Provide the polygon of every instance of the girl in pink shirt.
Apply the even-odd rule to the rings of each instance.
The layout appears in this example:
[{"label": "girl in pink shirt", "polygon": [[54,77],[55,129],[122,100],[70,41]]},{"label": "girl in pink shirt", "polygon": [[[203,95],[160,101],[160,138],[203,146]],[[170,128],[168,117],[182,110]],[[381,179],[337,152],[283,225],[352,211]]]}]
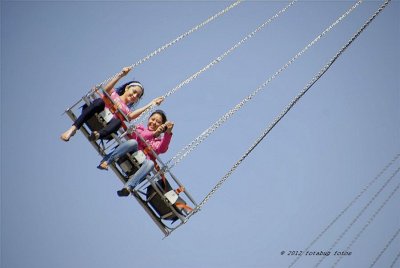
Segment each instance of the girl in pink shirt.
[{"label": "girl in pink shirt", "polygon": [[[139,115],[152,105],[158,105],[163,101],[163,97],[156,98],[144,107],[131,111],[130,110],[129,106],[138,102],[144,93],[144,89],[140,82],[132,81],[123,85],[123,94],[119,95],[114,89],[115,84],[130,71],[133,67],[124,67],[122,71],[107,84],[104,88],[114,102],[128,118],[130,120],[137,118]],[[110,108],[108,104],[106,104],[102,97],[93,101],[90,105],[83,109],[82,113],[70,128],[61,135],[61,139],[64,141],[68,141],[84,123],[92,117],[95,113],[99,113]],[[106,127],[98,131],[93,131],[88,139],[93,140],[102,139],[115,132],[120,128],[122,123],[118,117],[114,114],[113,118],[108,122]]]},{"label": "girl in pink shirt", "polygon": [[[150,115],[146,128],[140,124],[136,128],[136,133],[130,136],[131,139],[121,144],[113,151],[109,154],[105,156],[98,167],[100,169],[108,169],[108,165],[115,161],[122,156],[128,153],[133,153],[139,150],[142,150],[147,147],[144,141],[137,136],[140,135],[153,150],[157,154],[165,153],[168,149],[172,136],[172,130],[175,123],[168,121],[164,112],[160,110],[157,110]],[[138,171],[130,178],[122,189],[116,193],[120,196],[128,196],[131,190],[136,187],[139,183],[143,181],[146,176],[153,170],[155,158],[150,152],[147,157],[141,165]]]}]

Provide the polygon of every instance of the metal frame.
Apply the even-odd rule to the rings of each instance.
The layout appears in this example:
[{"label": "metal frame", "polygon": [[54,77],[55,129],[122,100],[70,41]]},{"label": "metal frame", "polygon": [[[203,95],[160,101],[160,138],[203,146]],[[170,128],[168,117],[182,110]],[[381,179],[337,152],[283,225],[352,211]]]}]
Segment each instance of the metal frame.
[{"label": "metal frame", "polygon": [[[146,180],[141,183],[132,191],[132,195],[147,213],[150,217],[163,233],[165,237],[182,225],[186,222],[186,218],[189,213],[179,209],[179,210],[165,198],[164,194],[165,194],[164,190],[159,187],[157,181],[161,179],[161,173],[165,175],[167,174],[173,179],[168,181],[173,189],[183,187],[183,185],[152,149],[151,151],[161,169],[160,171],[152,170],[153,175],[148,175]],[[160,198],[171,211],[172,215],[179,219],[179,222],[163,219],[151,205],[151,200],[147,199],[146,193],[141,190],[142,188],[152,187]],[[79,129],[99,154],[99,155],[104,156],[110,149],[113,145],[122,143],[122,140],[127,140],[126,132],[120,130],[120,135],[119,136],[112,134],[113,139],[111,144],[109,146],[105,146],[101,141],[89,141],[90,132],[86,123]],[[96,92],[92,90],[78,101],[72,106],[68,108],[65,112],[73,122],[78,118],[74,112],[79,104],[85,104],[90,105],[91,101],[96,98]],[[115,162],[115,163],[110,164],[110,168],[121,181],[124,185],[129,177],[125,176],[123,168]],[[184,191],[180,192],[186,196],[188,202],[191,202],[187,205],[194,209],[198,205],[184,186]],[[128,153],[128,161],[137,168],[139,167]],[[101,117],[100,115],[96,114],[97,120],[105,125],[106,123]],[[137,135],[141,140],[147,144],[145,140],[139,135]],[[108,97],[108,94],[104,94]]]}]

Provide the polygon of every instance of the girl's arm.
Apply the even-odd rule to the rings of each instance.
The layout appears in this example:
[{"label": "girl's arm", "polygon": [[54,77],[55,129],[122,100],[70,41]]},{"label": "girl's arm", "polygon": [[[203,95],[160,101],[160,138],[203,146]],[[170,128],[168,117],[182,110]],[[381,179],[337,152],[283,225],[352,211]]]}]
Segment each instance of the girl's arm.
[{"label": "girl's arm", "polygon": [[172,138],[172,133],[168,133],[166,132],[161,140],[159,140],[151,142],[151,146],[154,151],[156,154],[160,154],[164,153],[168,150],[170,142]]},{"label": "girl's arm", "polygon": [[158,145],[156,149],[154,150],[157,154],[161,154],[167,152],[167,151],[169,147],[170,142],[172,138],[172,133],[166,133],[168,132],[164,133],[163,139],[161,141]]},{"label": "girl's arm", "polygon": [[164,97],[159,97],[152,100],[152,101],[143,107],[135,110],[135,111],[130,112],[128,115],[129,120],[132,120],[136,118],[142,114],[145,110],[152,106],[156,105],[160,105],[164,99]]},{"label": "girl's arm", "polygon": [[[167,122],[159,127],[156,131],[150,131],[141,125],[138,125],[136,129],[136,135],[130,137],[136,139],[139,144],[139,146],[146,147],[146,143],[140,138],[136,136],[139,135],[145,140],[147,140],[147,142],[152,148],[156,154],[165,153],[168,149],[172,136],[172,132],[168,129],[172,129],[173,128],[168,128]],[[167,130],[164,134],[163,138],[162,139],[158,139],[156,138],[160,135],[162,127],[163,128],[167,128]],[[160,133],[157,132],[160,131]]]},{"label": "girl's arm", "polygon": [[111,94],[113,89],[118,81],[123,77],[127,75],[132,68],[133,67],[124,67],[120,73],[118,75],[111,79],[111,80],[104,88],[105,91],[109,94]]},{"label": "girl's arm", "polygon": [[163,125],[159,127],[159,128],[154,134],[155,136],[161,135],[156,132],[161,128],[163,129],[166,128],[166,130],[162,139],[162,140],[156,143],[152,144],[153,150],[158,154],[165,153],[168,149],[170,142],[172,138],[172,130],[174,126],[174,123],[169,121],[168,121]]}]

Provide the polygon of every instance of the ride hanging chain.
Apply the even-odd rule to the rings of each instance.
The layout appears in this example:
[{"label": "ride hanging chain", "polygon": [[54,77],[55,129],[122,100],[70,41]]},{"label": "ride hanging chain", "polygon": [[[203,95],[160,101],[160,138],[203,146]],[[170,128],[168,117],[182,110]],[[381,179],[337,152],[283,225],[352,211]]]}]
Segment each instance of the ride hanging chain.
[{"label": "ride hanging chain", "polygon": [[380,252],[369,267],[370,268],[372,268],[378,261],[385,252],[390,246],[399,234],[400,232],[400,228],[398,228],[394,235],[391,238],[387,243],[385,246]]},{"label": "ride hanging chain", "polygon": [[[400,170],[399,166],[392,174],[384,183],[375,193],[363,207],[360,211],[352,220],[347,226],[344,230],[331,245],[328,250],[329,251],[330,251],[337,246],[337,245],[343,238],[354,225],[367,210],[373,203],[381,194],[385,189],[389,183],[393,180]],[[318,267],[324,260],[326,256],[322,256],[319,260],[314,267]],[[347,248],[345,251],[349,250]]]},{"label": "ride hanging chain", "polygon": [[[167,92],[163,97],[166,98],[173,94],[178,90],[184,86],[188,84],[198,77],[198,76],[212,67],[223,60],[227,56],[237,48],[244,43],[249,39],[255,36],[256,34],[280,15],[283,13],[296,2],[299,0],[294,0],[291,2],[281,10],[262,24],[257,28],[253,31],[247,35],[233,46],[224,52],[224,53],[217,57],[204,67],[183,81],[172,89]],[[134,124],[143,124],[144,121],[148,116],[155,108],[155,106],[151,106],[142,113],[139,117],[134,120]]]},{"label": "ride hanging chain", "polygon": [[277,71],[266,81],[234,107],[230,110],[207,129],[182,149],[172,158],[166,163],[170,168],[174,167],[212,133],[229,119],[233,115],[239,110],[262,90],[275,78],[284,71],[297,59],[301,56],[311,47],[316,43],[356,8],[361,4],[363,0],[360,0],[342,15],[333,23],[328,27],[312,41],[293,57]]},{"label": "ride hanging chain", "polygon": [[[148,60],[152,57],[158,54],[171,46],[175,44],[192,33],[196,31],[215,19],[222,15],[223,15],[238,5],[245,0],[238,0],[233,3],[224,9],[212,16],[207,19],[201,23],[195,26],[189,30],[168,43],[167,43],[160,47],[130,66],[130,67],[134,68],[138,66]],[[105,80],[97,86],[104,85],[121,74],[121,71],[113,76]]]},{"label": "ride hanging chain", "polygon": [[[345,249],[345,251],[349,251],[355,242],[360,238],[363,233],[370,225],[375,219],[377,216],[387,204],[400,188],[400,183],[398,183],[394,189],[390,193],[388,197],[383,201],[379,207],[368,220],[367,222],[362,228],[354,237]],[[341,255],[335,262],[332,267],[336,267],[343,257],[343,255]],[[397,171],[398,172],[399,168]]]},{"label": "ride hanging chain", "polygon": [[202,201],[194,210],[191,214],[188,215],[185,221],[186,222],[198,211],[206,204],[211,197],[222,185],[230,176],[243,161],[280,121],[300,99],[322,76],[342,54],[353,42],[365,29],[388,4],[392,0],[386,0],[379,8],[364,24],[351,38],[336,54],[312,79],[299,93],[284,109],[280,114],[264,131],[242,156],[231,168],[219,181],[206,197]]},{"label": "ride hanging chain", "polygon": [[[375,182],[379,180],[386,171],[387,170],[395,163],[400,156],[400,153],[397,153],[393,159],[374,177],[350,203],[324,228],[312,241],[306,248],[301,251],[305,252],[308,251],[333,225],[359,200],[364,194]],[[293,267],[293,265],[304,255],[303,254],[299,255],[298,255],[288,267],[289,268]]]}]

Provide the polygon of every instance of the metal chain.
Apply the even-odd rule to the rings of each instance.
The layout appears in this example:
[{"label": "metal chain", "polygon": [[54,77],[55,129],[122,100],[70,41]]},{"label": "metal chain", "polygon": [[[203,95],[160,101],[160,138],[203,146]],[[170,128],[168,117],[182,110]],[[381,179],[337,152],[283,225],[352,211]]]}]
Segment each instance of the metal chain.
[{"label": "metal chain", "polygon": [[228,7],[216,14],[206,20],[200,24],[194,27],[167,44],[164,45],[151,53],[131,66],[133,68],[141,64],[164,50],[170,46],[176,43],[185,37],[192,33],[196,31],[219,16],[224,14],[241,3],[241,2],[245,0],[238,0],[232,4]]},{"label": "metal chain", "polygon": [[[320,232],[317,236],[302,252],[307,252],[334,224],[353,206],[370,187],[386,172],[386,170],[394,164],[400,156],[399,152],[367,185],[339,214],[335,217],[335,219],[326,226],[321,233]],[[304,255],[302,254],[298,256],[297,256],[295,260],[288,266],[289,268],[294,266],[293,265]]]},{"label": "metal chain", "polygon": [[390,268],[395,268],[395,265],[398,260],[400,257],[400,251],[396,256],[391,265],[390,264]]},{"label": "metal chain", "polygon": [[[352,43],[364,30],[370,23],[380,12],[387,4],[391,0],[387,0],[374,14],[353,36],[336,54],[319,72],[304,88],[290,103],[273,122],[269,127],[266,128],[262,134],[254,143],[243,155],[232,167],[221,179],[211,191],[195,209],[193,213],[188,215],[185,222],[188,221],[191,216],[198,211],[207,203],[210,198],[221,186],[225,182],[241,163],[255,148],[266,136],[275,126],[289,111],[306,92],[311,88],[313,84],[319,80],[322,76],[342,54]],[[358,1],[357,3],[362,2]]]},{"label": "metal chain", "polygon": [[[400,183],[399,183],[384,201],[380,206],[369,219],[365,225],[363,227],[356,235],[353,239],[349,244],[345,250],[346,251],[350,250],[350,249],[352,246],[359,238],[369,225],[374,221],[376,217],[380,212],[386,205],[388,202],[399,189],[400,187]],[[339,263],[343,256],[340,256],[333,265],[332,267],[334,267]]]},{"label": "metal chain", "polygon": [[[345,235],[352,227],[364,213],[375,200],[392,180],[397,174],[399,172],[400,168],[399,166],[396,171],[389,177],[381,187],[368,202],[357,215],[349,224],[346,228],[339,236],[334,242],[328,250],[329,251],[331,251],[341,240]],[[323,256],[316,264],[314,267],[318,267],[322,262],[325,258],[327,256]]]},{"label": "metal chain", "polygon": [[388,242],[378,255],[370,266],[370,268],[374,266],[380,258],[389,247],[400,232],[400,227]]},{"label": "metal chain", "polygon": [[[281,10],[262,24],[257,28],[242,39],[233,46],[227,50],[222,54],[214,59],[208,64],[204,67],[186,79],[172,89],[167,92],[163,97],[166,98],[173,94],[178,90],[191,82],[204,72],[223,60],[227,56],[237,48],[248,40],[253,37],[262,29],[283,13],[296,2],[299,0],[294,0],[291,2]],[[143,112],[134,122],[136,124],[142,124],[147,117],[155,108],[155,106],[151,106]]]},{"label": "metal chain", "polygon": [[[146,56],[130,66],[130,67],[134,68],[138,66],[148,60],[152,57],[158,54],[176,43],[204,26],[218,17],[224,14],[230,10],[238,5],[245,0],[237,0],[237,1],[233,3],[229,6],[212,16],[207,19],[186,32],[182,34],[173,40],[168,43],[165,44],[152,52]],[[107,79],[98,85],[104,85],[121,74],[121,71],[113,76]]]},{"label": "metal chain", "polygon": [[311,47],[316,43],[341,21],[355,9],[364,0],[360,0],[348,10],[333,23],[320,34],[311,42],[293,57],[277,71],[266,81],[262,84],[233,108],[215,122],[212,126],[207,129],[191,142],[182,149],[172,158],[166,164],[171,168],[176,165],[192,151],[212,133],[228,120],[228,119],[238,111],[262,90],[275,78],[284,71],[296,60],[301,56]]}]

